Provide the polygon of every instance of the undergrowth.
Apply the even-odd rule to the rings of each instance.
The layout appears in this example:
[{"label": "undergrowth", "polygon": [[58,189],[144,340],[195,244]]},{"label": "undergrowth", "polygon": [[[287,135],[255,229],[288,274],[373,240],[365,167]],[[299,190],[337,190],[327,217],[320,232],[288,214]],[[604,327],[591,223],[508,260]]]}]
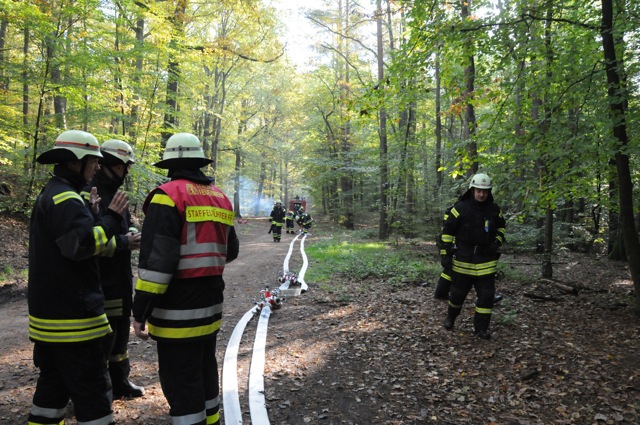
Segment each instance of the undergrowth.
[{"label": "undergrowth", "polygon": [[337,276],[350,280],[362,281],[369,279],[380,279],[392,285],[423,282],[440,274],[439,265],[425,257],[424,252],[408,249],[383,242],[342,240],[338,238],[320,240],[309,245],[307,251],[309,258],[315,263],[308,273],[308,279],[320,283],[327,283]]}]

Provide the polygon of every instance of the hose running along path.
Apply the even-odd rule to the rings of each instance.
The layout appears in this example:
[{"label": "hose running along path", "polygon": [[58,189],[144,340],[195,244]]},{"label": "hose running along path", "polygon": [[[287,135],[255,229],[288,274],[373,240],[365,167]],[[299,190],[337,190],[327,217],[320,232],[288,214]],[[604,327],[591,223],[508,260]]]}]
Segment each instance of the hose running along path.
[{"label": "hose running along path", "polygon": [[264,377],[265,351],[268,323],[271,311],[270,305],[265,305],[262,309],[257,327],[249,376],[249,405],[252,425],[270,425],[269,421],[264,393]]},{"label": "hose running along path", "polygon": [[295,244],[295,241],[300,237],[300,233],[298,233],[295,237],[290,243],[289,247],[288,252],[283,263],[283,275],[285,275],[289,273],[289,261],[292,254],[293,248]]},{"label": "hose running along path", "polygon": [[[270,425],[264,393],[264,376],[265,352],[268,323],[271,312],[271,307],[267,304],[260,310],[255,307],[246,312],[235,327],[229,340],[224,358],[222,381],[223,413],[225,424],[238,425],[243,423],[238,391],[237,372],[237,357],[242,336],[249,321],[259,312],[260,316],[257,326],[249,375],[249,405],[252,425]],[[308,234],[304,234],[300,243],[300,250],[303,260],[303,265],[297,278],[300,284],[300,288],[291,289],[299,294],[308,290],[308,286],[304,280],[304,276],[308,267],[308,260],[303,245]],[[289,262],[296,240],[300,237],[299,233],[291,242],[283,264],[283,275],[289,274]],[[289,289],[290,280],[288,280],[279,287],[284,292]]]},{"label": "hose running along path", "polygon": [[247,324],[254,316],[257,308],[255,307],[247,311],[235,327],[229,340],[225,354],[224,359],[222,378],[223,413],[224,413],[225,424],[242,424],[242,413],[239,398],[237,376],[237,358],[242,337]]},{"label": "hose running along path", "polygon": [[[285,281],[279,288],[282,292],[283,295],[300,295],[301,292],[305,292],[309,289],[304,279],[304,276],[308,267],[308,259],[304,250],[304,244],[305,240],[308,235],[306,232],[300,241],[300,250],[303,260],[303,265],[297,278],[297,279],[300,284],[300,288],[290,288],[290,280]],[[283,275],[286,275],[290,273],[289,266],[289,262],[296,240],[300,237],[300,233],[291,241],[288,252],[283,263]]]}]

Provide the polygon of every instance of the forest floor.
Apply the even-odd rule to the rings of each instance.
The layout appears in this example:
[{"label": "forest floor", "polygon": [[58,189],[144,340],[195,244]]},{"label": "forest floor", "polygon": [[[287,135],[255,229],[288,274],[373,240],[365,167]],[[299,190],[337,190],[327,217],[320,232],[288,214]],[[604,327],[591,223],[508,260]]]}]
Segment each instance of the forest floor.
[{"label": "forest floor", "polygon": [[[640,424],[640,323],[631,310],[632,285],[626,265],[593,255],[566,254],[555,259],[554,282],[534,278],[540,274],[539,259],[534,257],[505,255],[501,258],[513,271],[506,276],[527,276],[521,279],[506,277],[498,282],[498,290],[505,298],[494,310],[491,341],[473,337],[473,292],[452,332],[442,327],[447,305],[432,298],[436,278],[395,287],[379,280],[347,281],[337,277],[329,286],[307,281],[310,290],[298,297],[288,298],[281,309],[272,312],[268,329],[264,378],[270,424],[503,424],[507,425],[596,424]],[[37,376],[27,332],[26,283],[28,224],[15,218],[0,217],[0,281],[0,424],[25,424]],[[251,220],[236,226],[241,239],[241,255],[225,269],[225,310],[218,340],[218,358],[221,369],[227,342],[238,320],[250,309],[266,284],[274,287],[292,236],[283,234],[283,243],[273,244],[265,220]],[[131,381],[146,387],[145,397],[113,402],[117,424],[169,424],[168,409],[159,384],[154,342],[141,342],[132,334],[129,350],[132,363]],[[238,369],[244,423],[250,423],[246,386],[256,325],[255,319],[248,324],[239,352]],[[321,222],[304,244],[308,246],[321,238],[325,224]],[[298,271],[301,263],[297,245],[290,261],[290,270]],[[423,250],[436,262],[436,247],[425,243]],[[567,293],[559,283],[575,288]]]}]

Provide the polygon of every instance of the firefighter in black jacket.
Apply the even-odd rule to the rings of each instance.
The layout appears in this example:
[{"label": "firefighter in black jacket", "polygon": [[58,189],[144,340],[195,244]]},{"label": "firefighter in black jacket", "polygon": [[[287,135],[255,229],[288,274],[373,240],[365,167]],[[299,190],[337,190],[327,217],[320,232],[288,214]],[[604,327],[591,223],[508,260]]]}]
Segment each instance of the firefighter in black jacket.
[{"label": "firefighter in black jacket", "polygon": [[274,242],[280,242],[282,229],[286,215],[286,211],[282,204],[281,200],[277,200],[274,205],[269,217],[271,225],[271,231],[273,234],[273,238]]},{"label": "firefighter in black jacket", "polygon": [[[439,277],[434,295],[434,298],[439,300],[448,301],[451,287],[452,277],[453,273],[450,267],[446,268],[443,267],[442,271]],[[442,235],[440,235],[440,241],[438,241],[441,247],[440,250],[440,255],[447,255],[446,247],[452,244],[443,245],[441,239]],[[446,210],[444,215],[443,222],[443,226],[449,216],[452,207]],[[447,261],[445,265],[449,265]]]},{"label": "firefighter in black jacket", "polygon": [[128,198],[123,192],[117,192],[105,212],[99,213],[97,189],[92,188],[90,193],[91,211],[79,193],[99,168],[98,160],[101,156],[97,139],[84,131],[70,130],[62,133],[57,137],[53,148],[40,155],[36,160],[42,164],[55,164],[52,177],[39,195],[33,207],[30,226],[28,299],[29,317],[29,337],[34,343],[33,361],[40,371],[28,420],[28,424],[63,424],[69,398],[73,401],[78,424],[107,425],[113,423],[111,404],[111,386],[103,350],[103,339],[111,330],[104,309],[104,300],[96,258],[106,247],[128,206]]},{"label": "firefighter in black jacket", "polygon": [[143,208],[146,215],[143,225],[138,274],[133,305],[134,329],[137,336],[146,340],[150,335],[157,343],[160,382],[165,396],[169,404],[172,423],[188,425],[220,424],[220,404],[216,352],[216,340],[222,317],[225,263],[232,261],[238,256],[239,242],[234,229],[234,214],[232,204],[224,193],[199,169],[213,162],[205,157],[198,138],[190,133],[178,133],[168,139],[162,160],[154,165],[167,170],[171,181],[156,188],[148,195]]},{"label": "firefighter in black jacket", "polygon": [[500,207],[493,202],[492,181],[487,174],[477,174],[472,177],[469,189],[453,207],[444,223],[441,238],[441,248],[443,252],[441,259],[442,267],[454,271],[448,307],[448,313],[444,323],[445,329],[452,329],[470,289],[474,287],[477,294],[474,322],[474,330],[477,336],[483,339],[490,339],[489,327],[494,303],[496,270],[501,247],[505,240],[505,222]]},{"label": "firefighter in black jacket", "polygon": [[[105,297],[105,311],[113,331],[105,340],[105,351],[108,361],[114,399],[141,397],[144,393],[144,388],[129,382],[130,366],[128,351],[132,297],[132,284],[131,251],[139,248],[141,235],[133,225],[129,211],[126,211],[114,236],[109,240],[107,250],[98,257],[102,287]],[[101,199],[101,210],[105,210],[113,197],[124,183],[131,165],[135,162],[131,146],[122,140],[111,139],[104,142],[100,148],[103,157],[100,160],[101,168],[89,184],[87,190],[95,186]],[[88,193],[86,191],[82,194],[86,197]]]},{"label": "firefighter in black jacket", "polygon": [[307,234],[311,228],[314,221],[310,213],[306,212],[303,207],[300,206],[298,215],[296,217],[296,221],[301,228],[301,232],[304,234]]},{"label": "firefighter in black jacket", "polygon": [[286,231],[287,234],[295,234],[294,225],[295,221],[295,215],[294,211],[290,210],[288,210],[285,217]]}]

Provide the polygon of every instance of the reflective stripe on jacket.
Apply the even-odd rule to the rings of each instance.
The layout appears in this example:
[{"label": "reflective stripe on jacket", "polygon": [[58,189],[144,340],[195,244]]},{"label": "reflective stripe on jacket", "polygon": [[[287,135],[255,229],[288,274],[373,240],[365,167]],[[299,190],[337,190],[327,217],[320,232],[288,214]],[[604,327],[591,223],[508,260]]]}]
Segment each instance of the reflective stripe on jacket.
[{"label": "reflective stripe on jacket", "polygon": [[[235,221],[231,203],[226,196],[212,184],[200,184],[187,179],[179,178],[159,187],[148,196],[145,209],[146,217],[143,227],[136,293],[133,310],[137,320],[147,319],[149,333],[155,340],[174,341],[214,337],[221,324],[224,282],[222,276],[227,258],[227,242]],[[232,252],[234,259],[238,252]]]},{"label": "reflective stripe on jacket", "polygon": [[[80,188],[67,179],[56,174],[47,184],[38,197],[33,208],[30,227],[28,300],[29,308],[29,338],[34,341],[49,343],[76,343],[103,337],[111,331],[104,309],[104,300],[95,256],[105,250],[117,224],[114,217],[107,215],[97,222],[79,194]],[[69,171],[56,168],[55,172],[70,174]]]},{"label": "reflective stripe on jacket", "polygon": [[180,179],[166,183],[159,188],[167,194],[155,196],[166,196],[171,200],[163,199],[162,202],[173,202],[179,213],[184,219],[181,240],[180,257],[174,277],[179,279],[209,276],[222,275],[226,261],[228,228],[234,225],[234,214],[232,205],[226,196],[214,185],[201,185],[185,180]]},{"label": "reflective stripe on jacket", "polygon": [[481,203],[471,199],[466,199],[457,203],[445,214],[441,239],[441,244],[446,255],[454,254],[453,263],[453,271],[460,274],[471,276],[485,276],[497,272],[497,261],[499,256],[496,250],[505,240],[505,220],[498,205],[488,200]]}]

